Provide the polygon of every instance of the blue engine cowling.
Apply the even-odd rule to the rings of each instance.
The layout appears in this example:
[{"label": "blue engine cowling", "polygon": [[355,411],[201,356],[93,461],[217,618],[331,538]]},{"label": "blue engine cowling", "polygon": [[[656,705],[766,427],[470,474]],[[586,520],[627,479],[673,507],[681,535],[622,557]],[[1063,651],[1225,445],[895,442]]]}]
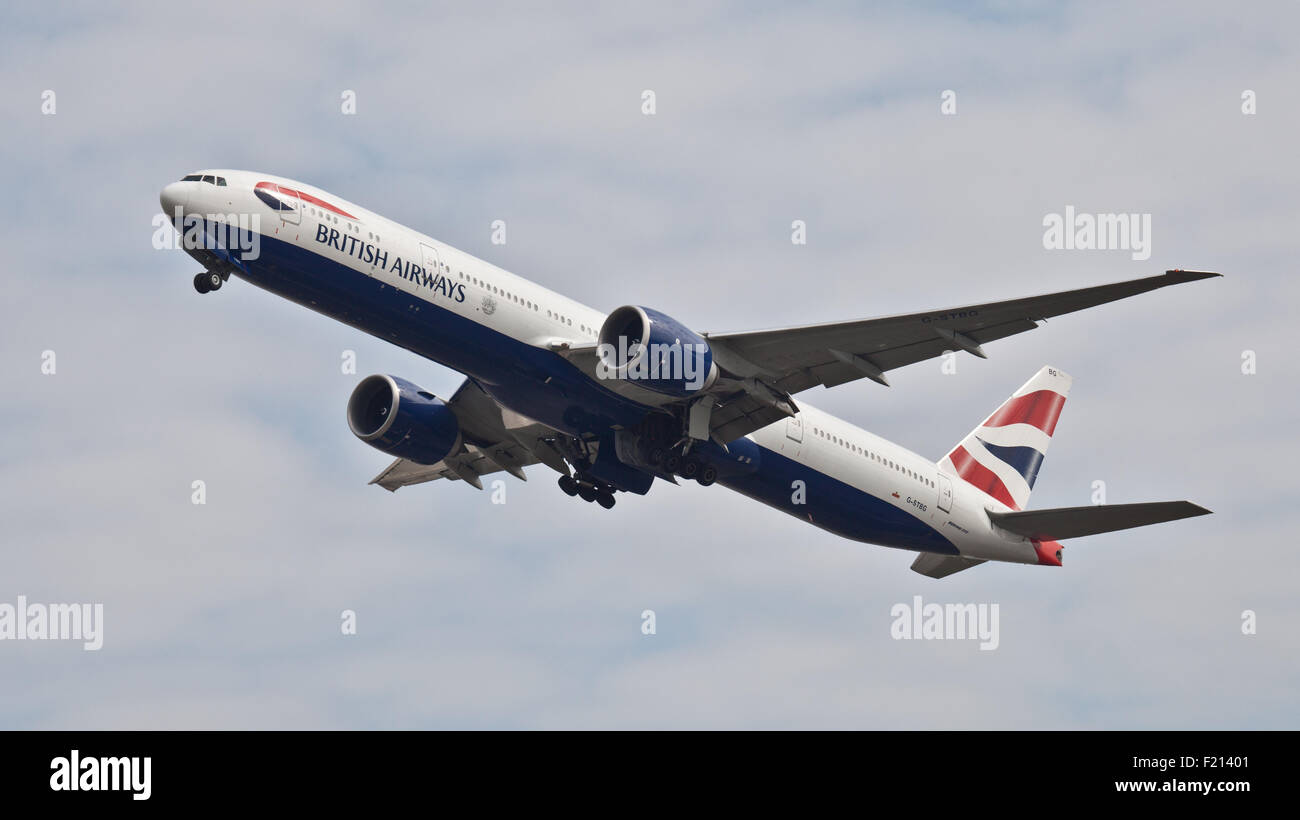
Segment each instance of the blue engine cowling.
[{"label": "blue engine cowling", "polygon": [[708,388],[718,376],[709,344],[704,338],[671,317],[653,309],[630,305],[618,308],[609,314],[602,326],[598,338],[598,378],[623,380],[660,394],[678,397],[690,397]]},{"label": "blue engine cowling", "polygon": [[403,379],[386,375],[372,375],[361,381],[352,393],[347,406],[347,418],[350,429],[358,438],[385,453],[425,465],[437,463],[460,446],[459,424],[452,410],[434,395]]}]

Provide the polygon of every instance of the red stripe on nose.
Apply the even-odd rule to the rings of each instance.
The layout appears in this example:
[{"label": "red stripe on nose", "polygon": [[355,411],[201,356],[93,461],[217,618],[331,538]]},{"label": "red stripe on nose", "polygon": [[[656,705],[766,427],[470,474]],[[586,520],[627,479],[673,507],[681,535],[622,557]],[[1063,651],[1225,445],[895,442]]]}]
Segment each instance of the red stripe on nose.
[{"label": "red stripe on nose", "polygon": [[254,187],[260,189],[268,189],[286,196],[298,198],[303,201],[317,206],[355,221],[356,217],[327,202],[307,193],[276,184],[271,182],[264,181],[259,183]]}]

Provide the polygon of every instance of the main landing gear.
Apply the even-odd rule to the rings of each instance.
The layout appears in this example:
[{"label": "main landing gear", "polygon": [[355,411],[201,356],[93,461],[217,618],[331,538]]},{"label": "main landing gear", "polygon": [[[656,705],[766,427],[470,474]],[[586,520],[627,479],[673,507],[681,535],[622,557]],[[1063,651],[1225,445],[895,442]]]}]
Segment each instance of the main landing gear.
[{"label": "main landing gear", "polygon": [[224,277],[220,273],[213,271],[204,271],[195,276],[193,282],[195,290],[199,293],[203,294],[220,289],[224,281]]},{"label": "main landing gear", "polygon": [[579,480],[567,475],[559,477],[558,484],[561,490],[571,497],[578,496],[588,502],[595,502],[605,509],[611,509],[615,504],[616,499],[613,494],[613,489],[608,485],[587,480]]},{"label": "main landing gear", "polygon": [[687,455],[683,456],[677,449],[668,450],[656,446],[649,451],[648,458],[651,465],[666,472],[689,480],[694,479],[702,486],[709,486],[715,482],[718,474],[715,466]]}]

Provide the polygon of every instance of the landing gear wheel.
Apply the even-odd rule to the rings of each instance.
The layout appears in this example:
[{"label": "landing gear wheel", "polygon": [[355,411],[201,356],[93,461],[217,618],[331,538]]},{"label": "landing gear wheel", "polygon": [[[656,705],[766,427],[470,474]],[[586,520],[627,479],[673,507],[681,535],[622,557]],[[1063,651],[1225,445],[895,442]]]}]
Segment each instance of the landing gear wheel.
[{"label": "landing gear wheel", "polygon": [[584,482],[578,484],[577,490],[580,497],[585,501],[592,502],[597,499],[598,492],[594,486]]},{"label": "landing gear wheel", "polygon": [[697,478],[698,483],[702,486],[710,486],[717,480],[717,468],[710,464],[706,464],[701,469]]},{"label": "landing gear wheel", "polygon": [[695,458],[687,458],[680,467],[680,472],[681,476],[687,479],[693,478],[699,473],[701,465]]},{"label": "landing gear wheel", "polygon": [[209,290],[214,291],[219,290],[222,285],[224,280],[220,274],[215,272],[209,272],[205,275],[207,276]]},{"label": "landing gear wheel", "polygon": [[601,492],[597,494],[596,499],[597,503],[603,508],[608,510],[614,507],[616,500],[612,494],[608,492]]},{"label": "landing gear wheel", "polygon": [[207,272],[197,274],[194,278],[193,285],[196,291],[201,294],[206,294],[211,290]]},{"label": "landing gear wheel", "polygon": [[681,466],[682,462],[682,457],[675,453],[670,453],[663,459],[663,469],[670,474],[675,474]]},{"label": "landing gear wheel", "polygon": [[561,490],[567,495],[571,497],[576,496],[579,492],[577,482],[571,477],[566,475],[559,478],[558,483]]}]

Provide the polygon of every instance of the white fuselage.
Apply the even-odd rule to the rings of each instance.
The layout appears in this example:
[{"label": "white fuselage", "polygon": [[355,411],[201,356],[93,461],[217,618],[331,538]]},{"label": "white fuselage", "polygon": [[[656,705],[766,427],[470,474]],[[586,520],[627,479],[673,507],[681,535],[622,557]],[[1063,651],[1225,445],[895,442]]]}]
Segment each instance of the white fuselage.
[{"label": "white fuselage", "polygon": [[[409,297],[409,312],[428,313],[430,322],[451,320],[441,310],[539,351],[550,351],[556,343],[585,344],[595,342],[605,314],[313,186],[276,176],[232,170],[200,171],[222,177],[226,184],[220,187],[202,181],[174,183],[164,190],[163,203],[188,215],[259,214],[258,233],[268,242],[287,243],[334,265],[322,265],[321,272],[345,268]],[[1039,564],[1033,541],[1001,532],[991,524],[985,510],[1006,511],[1008,506],[940,469],[934,462],[799,400],[800,414],[754,432],[748,438],[764,450],[789,460],[789,475],[799,482],[798,464],[839,493],[854,491],[862,493],[864,516],[876,518],[882,527],[898,527],[905,517],[941,535],[964,557]],[[269,182],[307,195],[295,214],[270,212],[254,195],[255,186]],[[824,527],[817,514],[781,498],[774,484],[764,487],[751,483],[733,488]],[[376,336],[405,344],[397,335],[348,317],[347,309],[333,313]],[[469,370],[455,354],[435,357],[452,368]],[[310,290],[294,300],[319,309]],[[848,534],[860,540],[899,546],[888,539]],[[250,280],[259,285],[256,259],[248,263]],[[511,407],[531,417],[530,407]],[[870,533],[870,519],[862,532]]]}]

